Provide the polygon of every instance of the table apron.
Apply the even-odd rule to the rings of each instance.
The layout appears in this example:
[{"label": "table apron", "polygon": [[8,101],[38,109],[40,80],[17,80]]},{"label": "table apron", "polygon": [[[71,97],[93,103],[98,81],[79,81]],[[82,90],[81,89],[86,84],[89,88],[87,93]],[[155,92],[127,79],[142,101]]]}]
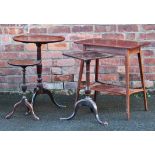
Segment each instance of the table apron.
[{"label": "table apron", "polygon": [[99,52],[97,51],[102,52],[115,55],[125,56],[127,54],[128,50],[128,49],[117,48],[113,47],[107,47],[97,46],[93,46],[89,45],[90,46],[87,45],[86,47],[85,45],[86,51],[95,51]]}]

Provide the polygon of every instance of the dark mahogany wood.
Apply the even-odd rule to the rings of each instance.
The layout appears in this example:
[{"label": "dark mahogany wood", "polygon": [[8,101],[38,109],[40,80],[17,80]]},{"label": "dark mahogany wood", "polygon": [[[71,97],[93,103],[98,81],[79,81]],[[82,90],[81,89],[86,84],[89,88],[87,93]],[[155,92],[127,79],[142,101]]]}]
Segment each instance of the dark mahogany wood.
[{"label": "dark mahogany wood", "polygon": [[37,82],[38,82],[37,84],[37,88],[34,89],[34,95],[33,93],[31,104],[33,105],[35,102],[36,97],[40,94],[47,94],[50,98],[51,100],[56,106],[61,107],[67,107],[62,105],[61,105],[56,102],[54,98],[53,93],[49,90],[43,87],[42,78],[42,57],[41,50],[42,44],[54,43],[63,41],[66,39],[62,36],[55,36],[47,35],[25,34],[26,35],[22,35],[13,37],[13,40],[18,42],[27,43],[32,43],[36,44],[37,50],[37,60],[40,61],[41,61],[41,63],[37,65],[37,73],[38,77]]},{"label": "dark mahogany wood", "polygon": [[[98,78],[99,72],[99,59],[96,59],[95,62],[95,80],[97,83],[99,76]],[[98,91],[95,90],[94,93],[94,101],[96,102]]]},{"label": "dark mahogany wood", "polygon": [[[96,59],[95,76],[95,82],[99,84],[97,85],[92,84],[91,88],[96,91],[95,92],[94,96],[94,100],[96,100],[97,91],[101,91],[107,94],[116,95],[125,95],[126,97],[126,110],[128,120],[130,117],[130,95],[135,93],[142,92],[143,92],[144,96],[144,102],[145,110],[148,110],[147,100],[146,93],[144,77],[144,71],[142,63],[142,54],[141,47],[149,45],[149,42],[141,42],[125,40],[110,39],[96,38],[92,38],[90,39],[75,41],[76,44],[79,44],[83,45],[83,49],[86,49],[82,52],[84,53],[91,52],[89,51],[97,52],[105,54],[110,54],[114,55],[123,56],[125,57],[125,76],[126,86],[125,88],[117,86],[109,85],[105,84],[102,82],[98,80],[99,60],[100,59]],[[137,55],[138,59],[140,72],[142,85],[142,88],[138,89],[131,89],[129,85],[130,79],[130,72],[129,74],[130,68],[130,56],[133,54]],[[79,78],[78,83],[82,83],[81,78],[83,71],[84,66],[81,65],[79,73]],[[77,93],[79,93],[79,90],[84,87],[80,84],[78,84],[77,89]],[[76,99],[78,99],[79,94],[76,94]]]},{"label": "dark mahogany wood", "polygon": [[26,106],[34,118],[34,119],[39,120],[39,118],[34,112],[34,110],[32,104],[28,102],[26,95],[27,86],[26,83],[26,67],[33,66],[37,65],[41,63],[40,61],[32,60],[14,60],[10,61],[7,63],[13,66],[17,66],[22,68],[23,76],[23,82],[21,86],[22,90],[22,95],[23,93],[22,99],[13,106],[13,110],[8,114],[6,115],[6,119],[7,119],[11,118],[19,105],[21,105],[21,104]]},{"label": "dark mahogany wood", "polygon": [[[104,54],[100,52],[93,52],[91,51],[86,53],[82,52],[76,52],[64,53],[64,55],[70,57],[81,60],[81,64],[80,68],[83,69],[84,63],[86,64],[86,79],[85,94],[85,98],[77,101],[79,93],[78,95],[77,93],[76,100],[76,101],[74,105],[74,109],[72,115],[66,118],[60,118],[64,120],[69,120],[73,118],[76,114],[79,108],[79,107],[84,106],[88,106],[90,109],[95,115],[96,119],[100,124],[106,125],[109,123],[101,121],[99,117],[96,103],[94,102],[90,96],[91,95],[90,80],[90,64],[91,60],[98,60],[100,58],[108,58],[113,56],[109,54]],[[80,79],[78,83],[79,88],[80,87],[81,77],[82,72],[80,70]]]},{"label": "dark mahogany wood", "polygon": [[101,58],[99,59],[103,58],[106,58],[113,57],[113,56],[109,54],[105,54],[101,52],[98,52],[91,51],[87,52],[68,52],[63,54],[63,55],[74,58],[85,61],[88,60],[95,60]]},{"label": "dark mahogany wood", "polygon": [[75,41],[76,44],[88,45],[95,46],[110,47],[116,48],[120,48],[129,49],[138,48],[142,46],[145,46],[149,44],[148,42],[142,42],[130,41],[126,40],[108,39],[97,38],[93,38],[91,39],[82,40],[78,41]]},{"label": "dark mahogany wood", "polygon": [[36,35],[28,34],[26,35],[22,35],[13,37],[13,40],[18,42],[29,43],[39,43],[43,44],[52,43],[64,41],[66,39],[62,36],[57,36],[43,35]]},{"label": "dark mahogany wood", "polygon": [[[126,87],[115,85],[106,83],[99,81],[97,82],[96,80],[95,82],[91,82],[90,84],[91,90],[93,90],[99,92],[103,92],[104,94],[115,95],[122,95],[126,96]],[[143,88],[138,88],[134,89],[130,88],[129,90],[129,94],[131,95],[135,93],[142,92],[143,92]],[[80,89],[84,89],[86,86],[86,82],[84,81],[82,81],[80,85]]]},{"label": "dark mahogany wood", "polygon": [[35,60],[12,60],[7,63],[13,66],[22,66],[20,67],[34,66],[39,64],[42,62]]}]

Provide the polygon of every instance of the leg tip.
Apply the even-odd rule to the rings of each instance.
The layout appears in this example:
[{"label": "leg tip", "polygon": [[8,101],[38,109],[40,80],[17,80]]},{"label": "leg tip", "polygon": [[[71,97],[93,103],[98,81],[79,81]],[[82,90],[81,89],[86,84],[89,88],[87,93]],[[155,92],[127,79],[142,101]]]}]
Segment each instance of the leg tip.
[{"label": "leg tip", "polygon": [[67,118],[58,118],[61,120],[67,120]]},{"label": "leg tip", "polygon": [[25,114],[26,116],[30,114],[30,112],[25,112]]},{"label": "leg tip", "polygon": [[41,119],[38,117],[33,118],[37,121],[39,121]]},{"label": "leg tip", "polygon": [[102,123],[104,124],[102,125],[108,126],[108,122],[106,121]]},{"label": "leg tip", "polygon": [[68,106],[64,105],[57,104],[58,108],[68,108],[66,107]]},{"label": "leg tip", "polygon": [[108,122],[106,121],[105,120],[104,125],[107,125],[108,127]]},{"label": "leg tip", "polygon": [[6,118],[4,119],[10,119],[12,117],[8,115],[4,117]]},{"label": "leg tip", "polygon": [[67,106],[66,105],[62,105],[62,108],[67,108]]},{"label": "leg tip", "polygon": [[127,120],[129,121],[130,120],[130,116],[127,116]]}]

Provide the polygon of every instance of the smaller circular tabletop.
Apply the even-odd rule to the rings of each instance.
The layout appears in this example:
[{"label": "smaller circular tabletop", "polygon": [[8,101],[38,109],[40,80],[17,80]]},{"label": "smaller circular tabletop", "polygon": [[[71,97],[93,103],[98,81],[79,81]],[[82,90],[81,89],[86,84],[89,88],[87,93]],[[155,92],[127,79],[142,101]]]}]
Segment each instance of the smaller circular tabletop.
[{"label": "smaller circular tabletop", "polygon": [[29,43],[39,43],[43,44],[52,43],[64,41],[65,39],[63,36],[59,36],[45,35],[26,34],[25,35],[21,35],[13,37],[13,40],[18,42]]},{"label": "smaller circular tabletop", "polygon": [[19,59],[21,60],[11,60],[7,63],[10,65],[15,66],[27,67],[28,66],[33,66],[37,65],[41,63],[41,61],[35,60],[23,60]]}]

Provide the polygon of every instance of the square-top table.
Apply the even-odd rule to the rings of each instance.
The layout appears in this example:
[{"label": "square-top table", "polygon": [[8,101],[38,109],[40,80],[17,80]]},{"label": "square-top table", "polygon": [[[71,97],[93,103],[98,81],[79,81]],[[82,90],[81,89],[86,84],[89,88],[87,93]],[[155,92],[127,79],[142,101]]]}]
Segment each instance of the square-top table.
[{"label": "square-top table", "polygon": [[[83,52],[87,52],[92,51],[106,53],[115,55],[120,56],[124,56],[125,58],[125,75],[126,87],[120,87],[108,84],[102,83],[104,82],[99,81],[98,77],[99,69],[99,59],[96,59],[96,65],[95,70],[96,68],[95,75],[95,82],[100,83],[91,88],[95,91],[94,96],[94,100],[96,100],[96,96],[98,91],[100,91],[104,92],[108,94],[117,95],[125,95],[126,97],[126,110],[128,120],[130,117],[130,95],[135,94],[133,93],[143,92],[144,96],[144,102],[145,110],[148,110],[147,101],[147,100],[144,77],[144,71],[142,63],[142,54],[141,47],[146,46],[150,43],[148,42],[141,42],[125,40],[110,39],[97,38],[93,38],[89,39],[76,41],[73,43],[79,44],[83,46]],[[130,77],[129,79],[130,63],[130,57],[132,54],[136,54],[138,58],[140,73],[142,88],[136,89],[132,89],[129,87]],[[79,96],[79,91],[81,87],[81,82],[84,65],[84,61],[81,60],[79,75],[77,90],[76,95],[76,100],[78,100]]]},{"label": "square-top table", "polygon": [[86,53],[82,52],[74,52],[64,53],[64,55],[70,57],[81,60],[82,61],[86,64],[86,81],[85,94],[85,98],[80,100],[76,102],[75,102],[74,106],[74,110],[72,115],[66,118],[62,118],[60,119],[64,119],[68,120],[71,119],[76,115],[77,111],[80,106],[88,106],[95,115],[96,118],[99,123],[102,124],[106,125],[108,124],[105,120],[105,122],[100,120],[98,113],[97,106],[95,102],[94,102],[90,96],[91,92],[90,85],[90,64],[91,60],[102,59],[108,58],[113,56],[110,54],[106,54],[99,52],[95,52],[91,51]]}]

